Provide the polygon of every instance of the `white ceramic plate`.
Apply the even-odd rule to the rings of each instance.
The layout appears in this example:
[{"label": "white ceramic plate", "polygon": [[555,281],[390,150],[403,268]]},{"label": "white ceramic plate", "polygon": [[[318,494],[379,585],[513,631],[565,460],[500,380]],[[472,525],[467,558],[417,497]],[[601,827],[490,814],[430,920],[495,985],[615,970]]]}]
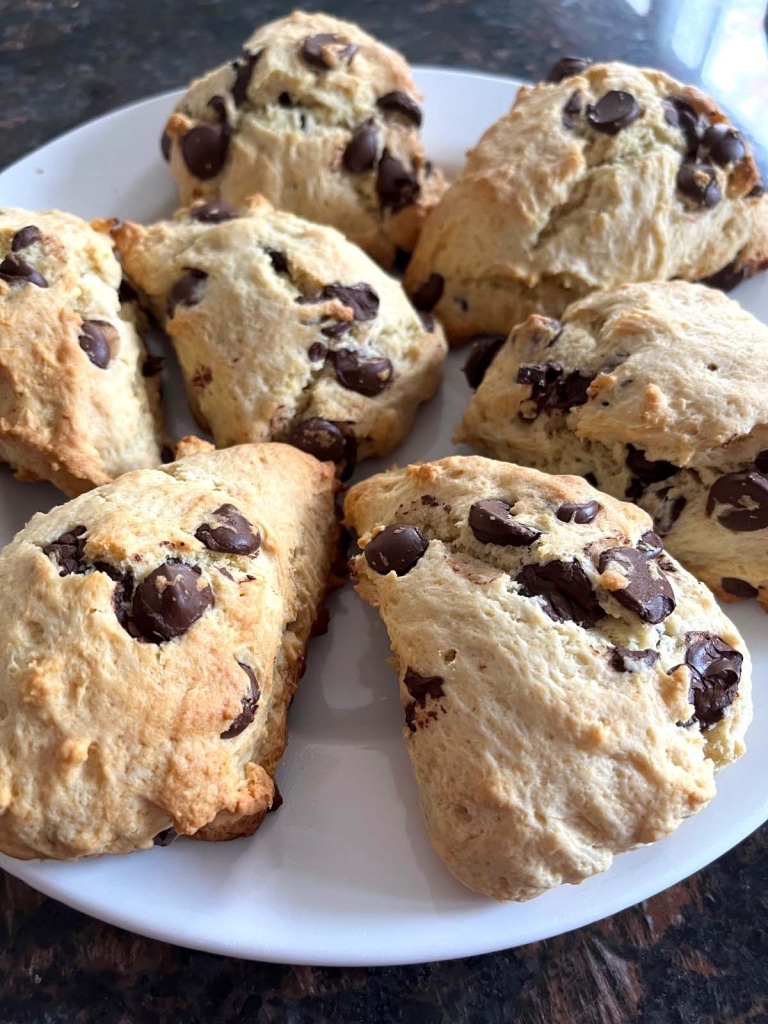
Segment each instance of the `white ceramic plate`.
[{"label": "white ceramic plate", "polygon": [[[377,616],[347,588],[332,599],[330,633],[313,642],[309,666],[291,713],[291,740],[277,777],[286,802],[252,838],[218,845],[181,841],[169,848],[75,864],[21,863],[1,856],[0,865],[42,891],[92,915],[143,934],[201,949],[253,959],[320,965],[386,965],[479,954],[548,937],[608,916],[669,886],[706,865],[749,834],[768,817],[768,708],[758,698],[768,670],[765,618],[753,602],[732,612],[754,656],[758,702],[747,755],[721,776],[715,801],[670,837],[649,848],[620,856],[609,871],[577,887],[563,887],[525,905],[498,905],[461,887],[445,870],[427,842],[401,732],[402,718],[395,676],[386,664],[389,643]],[[174,191],[159,153],[158,138],[175,93],[125,108],[58,139],[0,174],[0,204],[40,209],[58,207],[86,217],[113,215],[147,221],[173,211]],[[519,83],[487,76],[423,69],[416,76],[425,96],[427,150],[439,162],[454,171],[484,128],[508,109]],[[423,409],[413,435],[397,455],[400,462],[444,456],[455,450],[449,438],[470,394],[459,371],[464,355],[454,354],[441,395]],[[61,496],[51,485],[20,485],[6,469],[0,470],[0,541],[6,543],[33,513],[61,502]],[[752,280],[737,295],[752,312],[768,320],[768,281]],[[165,389],[177,395],[171,422],[178,434],[192,430],[175,372]],[[363,475],[384,468],[365,463]]]}]

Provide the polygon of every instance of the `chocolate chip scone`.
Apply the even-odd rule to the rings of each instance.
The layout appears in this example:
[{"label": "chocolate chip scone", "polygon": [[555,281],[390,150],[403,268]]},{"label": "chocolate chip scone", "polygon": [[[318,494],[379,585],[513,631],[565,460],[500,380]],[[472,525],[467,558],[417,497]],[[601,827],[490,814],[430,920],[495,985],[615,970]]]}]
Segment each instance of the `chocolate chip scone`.
[{"label": "chocolate chip scone", "polygon": [[484,371],[495,342],[482,341],[469,357],[469,377],[477,389],[456,436],[490,455],[552,472],[591,474],[597,486],[616,497],[634,500],[654,518],[654,530],[663,537],[670,552],[727,601],[756,596],[768,610],[768,389],[762,369],[768,349],[768,328],[719,291],[682,281],[631,285],[595,294],[569,307],[560,321],[534,315],[514,330]]},{"label": "chocolate chip scone", "polygon": [[288,441],[323,459],[331,459],[349,470],[357,458],[388,454],[408,435],[419,403],[431,397],[440,383],[446,346],[441,330],[429,318],[423,323],[406,299],[401,286],[333,228],[314,225],[274,208],[260,196],[237,209],[217,201],[179,211],[174,220],[146,227],[126,222],[113,229],[126,271],[146,297],[172,339],[184,372],[191,409],[201,425],[211,430],[219,446],[272,439]]},{"label": "chocolate chip scone", "polygon": [[768,265],[768,204],[749,145],[710,98],[660,72],[616,63],[593,65],[570,61],[557,64],[546,83],[521,88],[512,109],[489,129],[469,155],[464,170],[429,219],[406,274],[405,285],[418,308],[434,312],[456,344],[480,333],[507,332],[533,312],[559,316],[567,305],[594,290],[639,281],[670,279],[703,280],[727,288]]},{"label": "chocolate chip scone", "polygon": [[71,859],[165,845],[179,834],[214,840],[252,834],[278,798],[272,776],[286,744],[286,712],[304,662],[306,643],[326,590],[337,537],[333,469],[286,445],[258,445],[195,453],[161,469],[135,471],[32,520],[0,555],[0,602],[6,602],[5,626],[0,637],[0,850],[14,857]]},{"label": "chocolate chip scone", "polygon": [[714,772],[743,754],[743,736],[751,717],[750,660],[742,639],[703,586],[665,554],[645,512],[601,494],[579,477],[557,477],[477,457],[455,457],[380,474],[351,488],[345,506],[346,521],[358,531],[363,552],[353,562],[360,595],[379,610],[388,631],[398,669],[406,738],[431,842],[450,870],[467,886],[501,900],[526,900],[564,882],[577,883],[609,866],[615,854],[660,839],[709,802],[715,793]]},{"label": "chocolate chip scone", "polygon": [[422,122],[419,95],[406,60],[353,25],[327,15],[296,12],[258,30],[245,44],[239,57],[193,82],[167,123],[161,144],[185,206],[197,198],[222,199],[235,204],[259,192],[277,206],[313,221],[334,226],[388,268],[412,251],[425,218],[446,188],[443,178],[424,157],[419,129]]},{"label": "chocolate chip scone", "polygon": [[70,496],[107,482],[129,470],[155,466],[162,460],[158,378],[143,375],[147,354],[136,327],[134,304],[120,299],[121,272],[110,238],[76,217],[56,211],[38,213],[8,207],[0,210],[0,460],[10,463],[20,480],[48,479]]}]

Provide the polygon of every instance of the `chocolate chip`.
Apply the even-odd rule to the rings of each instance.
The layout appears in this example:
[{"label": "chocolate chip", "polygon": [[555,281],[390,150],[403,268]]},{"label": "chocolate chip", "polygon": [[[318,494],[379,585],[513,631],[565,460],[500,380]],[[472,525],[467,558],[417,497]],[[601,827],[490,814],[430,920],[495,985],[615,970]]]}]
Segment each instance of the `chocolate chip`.
[{"label": "chocolate chip", "polygon": [[654,531],[646,531],[640,538],[636,546],[637,550],[641,552],[646,558],[653,558],[660,554],[663,550],[663,541]]},{"label": "chocolate chip", "polygon": [[522,594],[527,597],[542,597],[545,613],[555,621],[571,621],[588,628],[594,626],[605,614],[594,593],[586,573],[578,562],[565,562],[556,560],[545,564],[528,564],[523,567],[517,578]]},{"label": "chocolate chip", "polygon": [[564,503],[560,505],[556,511],[556,516],[558,520],[568,523],[583,524],[591,523],[596,517],[601,507],[598,502],[593,499],[585,503]]},{"label": "chocolate chip", "polygon": [[210,223],[215,224],[234,219],[238,216],[229,203],[222,200],[213,200],[195,207],[190,214],[191,219],[204,223]]},{"label": "chocolate chip", "polygon": [[768,477],[755,471],[743,471],[725,474],[711,486],[707,500],[706,510],[708,515],[712,515],[717,505],[725,506],[724,510],[718,513],[717,520],[725,528],[735,532],[751,532],[768,527]]},{"label": "chocolate chip", "polygon": [[344,387],[368,397],[375,397],[391,382],[394,367],[388,358],[374,355],[366,356],[354,349],[341,349],[334,353],[334,369],[337,380]]},{"label": "chocolate chip", "polygon": [[152,643],[161,643],[183,635],[213,604],[213,595],[209,584],[202,578],[200,568],[173,561],[167,561],[152,572],[135,588],[132,604],[132,625],[141,638]]},{"label": "chocolate chip", "polygon": [[226,126],[228,122],[227,113],[227,105],[223,96],[219,95],[215,95],[208,100],[208,105],[216,114],[221,125]]},{"label": "chocolate chip", "polygon": [[647,460],[644,451],[636,448],[628,443],[625,464],[634,478],[626,490],[626,496],[635,500],[640,497],[644,490],[650,485],[667,479],[678,472],[679,467],[665,460]]},{"label": "chocolate chip", "polygon": [[468,523],[475,538],[481,543],[502,546],[522,547],[531,545],[541,536],[541,532],[518,522],[513,516],[510,504],[500,499],[483,499],[473,504],[470,509]]},{"label": "chocolate chip", "polygon": [[436,273],[432,273],[425,283],[420,286],[411,296],[412,303],[417,310],[429,312],[433,310],[442,297],[444,289],[444,278],[440,275]]},{"label": "chocolate chip", "polygon": [[260,534],[235,506],[226,502],[214,511],[211,519],[203,523],[195,532],[195,537],[210,551],[241,555],[253,555],[259,550],[261,542]]},{"label": "chocolate chip", "polygon": [[572,371],[566,374],[561,364],[556,362],[535,365],[523,365],[518,368],[516,382],[531,387],[530,400],[536,405],[534,416],[539,414],[543,409],[567,411],[571,408],[585,404],[588,400],[588,389],[595,375],[584,375],[579,371]]},{"label": "chocolate chip", "polygon": [[691,161],[683,164],[679,170],[676,179],[677,189],[686,197],[702,208],[712,208],[721,200],[722,194],[714,169],[707,164]]},{"label": "chocolate chip", "polygon": [[619,573],[628,583],[623,589],[610,590],[611,595],[623,606],[638,616],[643,622],[654,624],[661,622],[671,614],[677,604],[674,593],[668,581],[654,561],[648,559],[645,553],[629,547],[615,547],[602,551],[599,560],[599,572],[604,573],[610,569]]},{"label": "chocolate chip", "polygon": [[[112,604],[118,622],[127,632],[131,632],[130,623],[130,607],[134,591],[134,579],[132,573],[129,569],[126,573],[117,573],[116,585],[112,597]],[[116,578],[109,572],[110,578]],[[97,567],[102,563],[96,563]]]},{"label": "chocolate chip", "polygon": [[680,129],[686,145],[686,150],[689,155],[693,155],[698,148],[700,132],[699,117],[689,103],[680,97],[670,96],[662,101],[665,119],[671,126]]},{"label": "chocolate chip", "polygon": [[332,321],[321,329],[321,333],[328,339],[336,339],[345,335],[352,329],[353,324],[349,321]]},{"label": "chocolate chip", "polygon": [[753,598],[758,595],[758,589],[748,582],[739,578],[731,577],[722,577],[721,582],[722,589],[728,594],[732,596],[744,599]]},{"label": "chocolate chip", "polygon": [[59,568],[59,575],[63,577],[72,574],[76,574],[82,572],[82,566],[87,528],[82,524],[66,532],[53,541],[43,547],[43,553],[50,557],[53,556]]},{"label": "chocolate chip", "polygon": [[190,173],[201,180],[208,180],[217,176],[221,171],[226,160],[230,141],[229,127],[224,123],[218,124],[200,123],[181,136],[180,145],[183,159]]},{"label": "chocolate chip", "polygon": [[11,243],[11,249],[14,253],[27,248],[41,241],[41,234],[39,228],[34,225],[28,225],[16,232],[13,237]]},{"label": "chocolate chip", "polygon": [[247,92],[254,70],[262,55],[262,50],[255,53],[245,52],[233,62],[232,67],[235,72],[235,78],[231,88],[231,92],[236,108],[243,107],[247,99]]},{"label": "chocolate chip", "polygon": [[708,150],[709,157],[715,164],[724,167],[731,163],[740,162],[746,155],[746,148],[741,134],[727,125],[720,123],[711,126],[705,131],[701,141],[702,146]]},{"label": "chocolate chip", "polygon": [[418,314],[424,330],[429,333],[434,333],[436,322],[434,317],[431,313],[419,311]]},{"label": "chocolate chip", "polygon": [[659,653],[650,649],[634,650],[618,647],[609,649],[609,660],[611,667],[620,672],[627,672],[636,667],[651,667],[659,660]]},{"label": "chocolate chip", "polygon": [[186,273],[173,284],[167,296],[167,315],[172,318],[178,305],[189,306],[194,306],[202,300],[204,292],[203,283],[208,279],[208,274],[200,269],[189,268]]},{"label": "chocolate chip", "polygon": [[313,342],[308,351],[308,356],[311,362],[319,362],[324,361],[328,353],[328,349],[326,345],[320,342]]},{"label": "chocolate chip", "polygon": [[136,291],[126,278],[122,278],[118,290],[118,297],[121,304],[139,301],[138,300],[138,295]]},{"label": "chocolate chip", "polygon": [[168,847],[179,837],[179,833],[172,827],[168,827],[154,836],[153,841],[153,845],[159,847]]},{"label": "chocolate chip", "polygon": [[42,288],[48,288],[48,282],[40,272],[28,262],[18,255],[11,253],[0,263],[0,279],[13,285],[30,283]]},{"label": "chocolate chip", "polygon": [[422,111],[416,102],[405,92],[399,90],[395,90],[380,97],[376,102],[377,107],[386,113],[392,112],[400,115],[417,126],[421,126],[422,120]]},{"label": "chocolate chip", "polygon": [[584,101],[581,92],[576,90],[569,98],[563,108],[561,119],[563,126],[567,129],[572,129],[576,123],[584,108]]},{"label": "chocolate chip", "polygon": [[382,208],[388,208],[396,213],[416,202],[420,192],[420,187],[415,172],[409,171],[385,149],[378,165],[376,187],[379,202]]},{"label": "chocolate chip", "polygon": [[333,47],[333,53],[339,61],[351,61],[358,48],[356,44],[344,42],[337,34],[321,33],[305,39],[302,43],[300,49],[301,56],[310,66],[322,70],[330,69],[334,64],[333,57],[329,55],[328,48]]},{"label": "chocolate chip", "polygon": [[596,104],[587,106],[587,120],[596,130],[609,135],[614,135],[635,121],[641,115],[641,110],[634,96],[626,91],[616,90],[610,90]]},{"label": "chocolate chip", "polygon": [[81,348],[95,366],[101,369],[106,369],[110,361],[111,355],[109,344],[103,329],[105,327],[112,328],[109,323],[99,320],[83,320],[78,340]]},{"label": "chocolate chip", "polygon": [[269,256],[273,269],[277,273],[289,274],[289,267],[287,259],[284,253],[280,251],[272,249],[266,249],[265,252]]},{"label": "chocolate chip", "polygon": [[423,676],[412,669],[407,667],[403,682],[409,694],[423,709],[426,704],[427,698],[436,699],[444,696],[443,686],[444,680],[441,676]]},{"label": "chocolate chip", "polygon": [[330,421],[317,417],[311,417],[295,425],[286,439],[287,443],[313,456],[319,460],[337,462],[341,460],[345,453],[345,437],[338,425]]},{"label": "chocolate chip", "polygon": [[664,537],[669,533],[675,523],[679,518],[687,504],[687,499],[681,494],[670,500],[667,496],[670,489],[666,488],[657,492],[659,497],[663,499],[664,503],[660,511],[654,518],[654,526],[657,533]]},{"label": "chocolate chip", "polygon": [[729,646],[719,637],[703,631],[692,631],[687,633],[685,638],[687,649],[685,662],[690,670],[691,680],[689,701],[696,710],[686,726],[698,721],[702,729],[723,719],[725,710],[737,697],[744,655]]},{"label": "chocolate chip", "polygon": [[429,541],[419,528],[404,524],[391,524],[373,538],[366,547],[364,553],[367,564],[376,572],[383,575],[393,571],[399,576],[405,575],[419,560],[427,550]]},{"label": "chocolate chip", "polygon": [[725,292],[730,291],[747,278],[751,276],[751,272],[747,263],[737,268],[736,261],[732,261],[724,266],[721,270],[711,275],[700,279],[700,283],[707,285]]},{"label": "chocolate chip", "polygon": [[152,377],[157,375],[162,372],[165,361],[163,357],[158,355],[148,354],[142,365],[142,376],[147,377]]},{"label": "chocolate chip", "polygon": [[344,285],[337,283],[332,283],[324,287],[318,300],[315,301],[336,299],[346,306],[352,309],[355,321],[368,321],[374,319],[378,312],[380,301],[377,293],[370,285],[363,283]]},{"label": "chocolate chip", "polygon": [[591,65],[592,61],[588,59],[584,58],[569,56],[564,56],[555,63],[547,74],[545,81],[549,83],[557,83],[567,78],[581,74],[584,71]]},{"label": "chocolate chip", "polygon": [[373,169],[377,155],[378,133],[372,121],[366,121],[356,130],[342,155],[342,164],[345,170],[351,173],[362,173]]},{"label": "chocolate chip", "polygon": [[254,721],[260,697],[260,688],[254,672],[250,666],[238,661],[238,664],[248,677],[250,684],[250,693],[241,699],[242,710],[227,729],[219,735],[221,739],[230,739],[239,735]]},{"label": "chocolate chip", "polygon": [[163,157],[166,162],[170,161],[172,142],[171,138],[167,131],[164,130],[161,136],[160,143],[161,152]]}]

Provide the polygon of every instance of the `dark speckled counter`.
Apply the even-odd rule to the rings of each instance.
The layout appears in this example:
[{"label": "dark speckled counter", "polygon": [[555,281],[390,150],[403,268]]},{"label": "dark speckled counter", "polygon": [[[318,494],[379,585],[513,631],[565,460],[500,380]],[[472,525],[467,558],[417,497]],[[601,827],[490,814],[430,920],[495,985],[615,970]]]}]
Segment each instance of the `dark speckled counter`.
[{"label": "dark speckled counter", "polygon": [[[83,916],[0,874],[0,925],[4,940],[0,954],[0,1024],[124,1024],[239,1021],[278,1024],[374,1022],[504,1024],[622,1024],[630,1022],[701,1024],[768,1024],[768,827],[763,827],[736,849],[690,879],[610,919],[558,938],[491,955],[413,967],[381,969],[330,969],[250,963],[189,951],[135,936]],[[356,21],[418,63],[479,69],[535,79],[563,52],[652,64],[713,91],[754,139],[762,168],[766,169],[764,113],[768,99],[768,72],[760,3],[749,0],[561,0],[389,0],[329,1],[324,9]],[[0,0],[0,167],[57,135],[116,106],[185,84],[190,77],[232,56],[257,24],[287,13],[291,5],[235,0]]]}]

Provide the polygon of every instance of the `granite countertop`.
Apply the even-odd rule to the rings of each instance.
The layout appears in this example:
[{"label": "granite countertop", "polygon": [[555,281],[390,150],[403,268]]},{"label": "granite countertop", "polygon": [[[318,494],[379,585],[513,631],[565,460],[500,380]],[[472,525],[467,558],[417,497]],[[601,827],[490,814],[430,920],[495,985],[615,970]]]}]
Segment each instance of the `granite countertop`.
[{"label": "granite countertop", "polygon": [[[768,1021],[768,827],[764,826],[734,850],[688,880],[612,918],[558,938],[499,953],[413,967],[328,969],[251,963],[186,950],[136,936],[88,918],[38,894],[15,878],[0,873],[0,912],[5,938],[0,954],[0,1024],[65,1024],[256,1021],[262,1024],[317,1022],[476,1022],[480,1024],[621,1024],[634,1021],[691,1024],[757,1024]],[[768,94],[768,69],[760,0],[705,2],[642,0],[389,0],[328,0],[325,10],[351,19],[404,52],[413,63],[480,69],[535,79],[564,52],[655,65],[713,91],[755,141],[759,161],[766,170],[764,111]],[[286,13],[290,7],[273,2],[247,3],[231,0],[0,0],[0,165],[4,166],[51,138],[116,106],[185,84],[194,75],[232,56],[256,25]]]}]

